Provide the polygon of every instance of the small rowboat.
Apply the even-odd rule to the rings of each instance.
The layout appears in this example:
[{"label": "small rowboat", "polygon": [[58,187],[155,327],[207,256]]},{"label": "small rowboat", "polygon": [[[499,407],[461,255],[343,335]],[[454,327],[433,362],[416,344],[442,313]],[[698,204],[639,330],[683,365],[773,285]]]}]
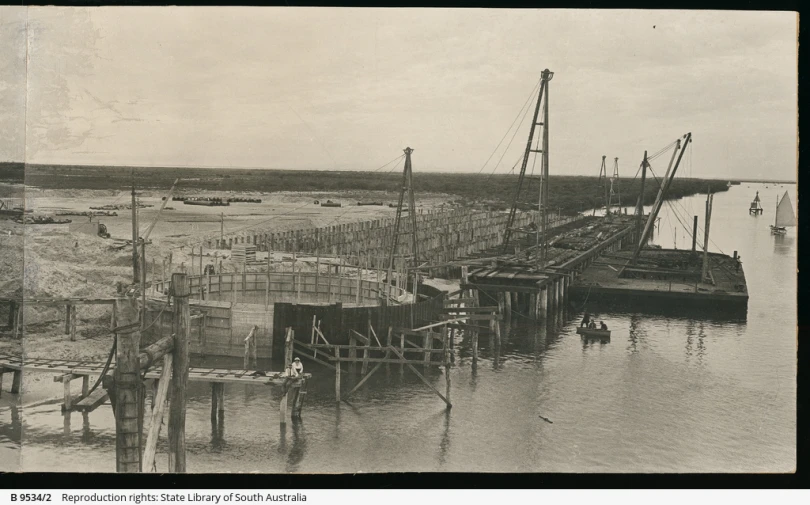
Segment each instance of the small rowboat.
[{"label": "small rowboat", "polygon": [[595,338],[605,338],[609,339],[611,334],[610,330],[591,329],[580,327],[576,329],[576,332],[584,337]]}]

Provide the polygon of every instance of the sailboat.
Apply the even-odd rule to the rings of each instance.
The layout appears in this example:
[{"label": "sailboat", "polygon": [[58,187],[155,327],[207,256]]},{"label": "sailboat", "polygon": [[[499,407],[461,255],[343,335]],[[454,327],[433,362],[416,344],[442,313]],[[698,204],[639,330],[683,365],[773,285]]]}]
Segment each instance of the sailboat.
[{"label": "sailboat", "polygon": [[796,226],[796,221],[795,216],[789,197],[787,190],[781,199],[777,198],[777,203],[774,224],[770,225],[771,233],[775,235],[785,235],[787,232],[786,227]]},{"label": "sailboat", "polygon": [[751,203],[749,209],[749,214],[758,215],[763,213],[764,211],[760,203],[760,199],[757,191],[756,195],[754,199]]}]

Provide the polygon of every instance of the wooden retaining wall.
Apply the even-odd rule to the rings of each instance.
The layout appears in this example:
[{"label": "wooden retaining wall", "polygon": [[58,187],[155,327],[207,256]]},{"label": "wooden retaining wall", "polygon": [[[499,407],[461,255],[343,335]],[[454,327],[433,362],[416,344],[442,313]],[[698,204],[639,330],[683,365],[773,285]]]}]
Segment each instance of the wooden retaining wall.
[{"label": "wooden retaining wall", "polygon": [[[278,307],[301,307],[300,314],[309,313],[307,331],[311,331],[312,314],[328,319],[325,326],[338,328],[339,312],[348,322],[362,319],[362,323],[347,323],[351,327],[365,332],[366,310],[371,310],[375,318],[380,310],[378,293],[381,286],[375,280],[360,280],[360,305],[357,304],[358,281],[352,278],[300,272],[296,273],[231,273],[189,277],[191,288],[190,311],[203,317],[192,318],[191,329],[190,353],[200,355],[243,356],[245,338],[253,326],[257,326],[257,357],[262,358],[273,358],[274,334],[283,342],[284,321],[278,330]],[[172,312],[167,307],[167,287],[157,281],[150,292],[146,321],[145,343],[152,342],[172,333]],[[377,321],[402,321],[411,314],[406,310],[408,306],[388,307],[382,319],[373,319],[376,328]],[[427,305],[418,304],[415,313],[428,318]],[[206,300],[199,300],[201,282],[206,291]],[[397,297],[405,292],[393,286],[392,294]],[[282,322],[289,318],[288,312],[282,312]],[[306,307],[319,307],[315,312],[307,311]]]},{"label": "wooden retaining wall", "polygon": [[[367,325],[370,320],[379,340],[385,345],[388,327],[411,328],[411,311],[413,311],[415,327],[437,321],[444,306],[444,294],[436,289],[432,297],[414,305],[410,304],[391,306],[359,307],[346,307],[339,303],[327,305],[275,303],[273,327],[275,353],[283,352],[283,345],[286,327],[292,327],[295,332],[295,339],[310,342],[313,315],[321,324],[320,329],[331,345],[349,344],[349,330],[354,330],[364,335],[367,334]],[[420,285],[420,291],[428,287]]]},{"label": "wooden retaining wall", "polygon": [[[388,218],[317,228],[302,229],[275,233],[258,230],[249,230],[221,241],[215,240],[209,241],[208,246],[228,250],[235,244],[255,244],[260,251],[266,250],[347,256],[353,264],[363,264],[373,268],[385,268],[390,254],[395,218]],[[466,209],[420,213],[417,217],[417,234],[420,260],[441,263],[497,246],[502,242],[508,216],[507,212],[486,211]],[[396,254],[400,256],[412,255],[412,238],[403,234],[398,242]],[[514,226],[521,227],[535,221],[536,212],[518,212]],[[400,233],[410,233],[410,218],[407,213],[402,216]],[[551,227],[561,222],[568,222],[572,218],[550,219]]]}]

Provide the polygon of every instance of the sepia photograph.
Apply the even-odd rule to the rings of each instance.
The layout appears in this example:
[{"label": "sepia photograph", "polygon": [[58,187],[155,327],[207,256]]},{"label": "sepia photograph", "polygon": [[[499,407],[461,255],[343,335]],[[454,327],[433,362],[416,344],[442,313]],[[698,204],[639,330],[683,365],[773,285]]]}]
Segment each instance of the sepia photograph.
[{"label": "sepia photograph", "polygon": [[782,474],[795,472],[797,456],[798,13],[781,11],[263,7],[0,7],[0,175],[0,472],[347,474],[409,472],[523,473]]}]

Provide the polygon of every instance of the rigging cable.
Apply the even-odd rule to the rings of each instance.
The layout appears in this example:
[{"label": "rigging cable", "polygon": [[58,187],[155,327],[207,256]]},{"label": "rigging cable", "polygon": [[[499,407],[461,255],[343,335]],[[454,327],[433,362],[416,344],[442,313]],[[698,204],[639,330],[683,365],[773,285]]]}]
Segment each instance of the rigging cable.
[{"label": "rigging cable", "polygon": [[[541,82],[542,78],[537,80],[537,82],[532,89],[526,101],[518,112],[512,123],[509,127],[500,141],[477,173],[479,174],[483,171],[487,164],[492,158],[502,144],[504,140],[511,130],[523,110],[525,108],[529,105],[537,89]],[[507,148],[508,151],[508,145]]]}]

